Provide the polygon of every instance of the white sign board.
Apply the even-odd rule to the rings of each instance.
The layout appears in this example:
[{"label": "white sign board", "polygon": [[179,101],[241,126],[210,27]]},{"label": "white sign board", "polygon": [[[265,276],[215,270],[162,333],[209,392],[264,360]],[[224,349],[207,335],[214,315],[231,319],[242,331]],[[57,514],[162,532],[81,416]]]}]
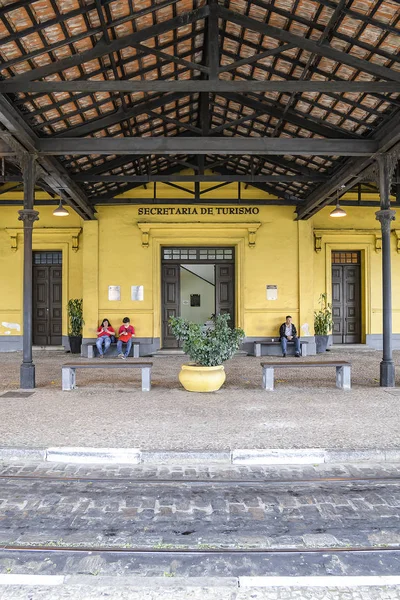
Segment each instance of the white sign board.
[{"label": "white sign board", "polygon": [[121,299],[120,286],[108,286],[108,300],[111,301],[120,301]]},{"label": "white sign board", "polygon": [[278,294],[277,285],[266,285],[266,296],[267,300],[277,300],[278,296]]},{"label": "white sign board", "polygon": [[134,301],[143,301],[144,299],[144,289],[143,285],[133,285],[135,286],[131,286],[131,300]]}]

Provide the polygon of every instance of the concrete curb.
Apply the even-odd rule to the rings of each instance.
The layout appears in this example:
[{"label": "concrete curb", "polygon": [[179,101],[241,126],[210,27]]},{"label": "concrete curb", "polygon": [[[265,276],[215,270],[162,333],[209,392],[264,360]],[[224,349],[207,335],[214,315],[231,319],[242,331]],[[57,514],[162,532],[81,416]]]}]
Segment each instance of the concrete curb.
[{"label": "concrete curb", "polygon": [[348,576],[344,575],[336,576],[325,576],[286,576],[282,577],[276,576],[238,576],[239,588],[254,588],[258,587],[262,588],[289,587],[313,587],[330,588],[345,587],[398,586],[400,582],[400,576]]},{"label": "concrete curb", "polygon": [[40,448],[2,447],[0,451],[0,460],[8,461],[21,460],[34,461],[91,464],[128,464],[132,465],[143,464],[205,464],[210,463],[222,465],[291,465],[376,462],[400,462],[400,448],[384,449],[325,449],[321,448],[287,449],[239,449],[220,451],[205,451],[189,450],[185,451],[143,450],[139,448],[50,447],[46,448]]},{"label": "concrete curb", "polygon": [[288,464],[320,464],[325,462],[325,450],[314,448],[312,449],[241,449],[233,450],[231,454],[231,464],[254,465],[265,465]]},{"label": "concrete curb", "polygon": [[11,447],[0,448],[0,460],[18,460],[20,459],[36,461],[46,461],[46,448],[27,448],[19,447],[15,448]]},{"label": "concrete curb", "polygon": [[344,575],[334,576],[268,576],[189,577],[175,577],[167,578],[163,577],[117,576],[102,576],[96,577],[85,575],[48,575],[26,574],[0,574],[0,587],[7,586],[45,587],[64,586],[73,590],[75,586],[85,586],[92,587],[107,586],[117,589],[128,588],[132,591],[150,589],[157,590],[168,589],[173,590],[193,588],[209,589],[214,588],[233,590],[244,588],[252,589],[259,588],[326,588],[330,590],[344,587],[348,588],[369,587],[398,586],[400,582],[400,576],[368,576],[348,576]]},{"label": "concrete curb", "polygon": [[63,585],[65,581],[65,576],[61,575],[54,575],[20,574],[0,574],[0,585],[3,586],[7,585],[30,586],[56,586]]},{"label": "concrete curb", "polygon": [[141,463],[167,463],[184,464],[188,463],[192,464],[197,463],[205,463],[209,462],[218,463],[231,463],[231,454],[230,450],[224,451],[163,451],[141,451]]},{"label": "concrete curb", "polygon": [[237,589],[239,585],[238,577],[229,576],[225,577],[211,576],[199,577],[163,576],[165,577],[155,576],[146,577],[134,575],[112,576],[106,576],[100,575],[95,582],[92,575],[65,575],[65,584],[70,585],[91,585],[100,583],[103,586],[109,585],[117,588],[122,586],[129,586],[135,589],[144,589],[142,588],[156,589],[160,587],[170,588],[181,587],[198,587],[205,588],[209,587],[224,588],[233,588]]},{"label": "concrete curb", "polygon": [[111,463],[124,464],[139,464],[141,461],[141,453],[140,449],[134,448],[127,449],[123,448],[96,448],[74,447],[49,447],[46,452],[46,461],[51,462],[95,464]]}]

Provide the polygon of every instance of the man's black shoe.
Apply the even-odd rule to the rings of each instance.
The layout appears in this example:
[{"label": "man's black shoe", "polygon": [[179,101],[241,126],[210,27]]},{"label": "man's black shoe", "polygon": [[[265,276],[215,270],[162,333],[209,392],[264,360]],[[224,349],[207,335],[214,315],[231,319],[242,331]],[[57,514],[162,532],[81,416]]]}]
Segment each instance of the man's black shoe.
[{"label": "man's black shoe", "polygon": [[282,357],[286,357],[286,353],[284,353],[283,352]]},{"label": "man's black shoe", "polygon": [[295,357],[300,357],[300,354],[299,353],[295,353]]}]

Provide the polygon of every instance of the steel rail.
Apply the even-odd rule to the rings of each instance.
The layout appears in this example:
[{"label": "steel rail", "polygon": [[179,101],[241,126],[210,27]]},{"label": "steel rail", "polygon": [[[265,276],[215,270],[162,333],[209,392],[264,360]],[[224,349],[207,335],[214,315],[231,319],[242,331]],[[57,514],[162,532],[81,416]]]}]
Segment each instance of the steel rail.
[{"label": "steel rail", "polygon": [[400,476],[378,477],[367,477],[363,478],[351,477],[331,477],[299,479],[265,479],[261,480],[239,479],[233,479],[229,480],[217,479],[150,479],[130,477],[79,477],[71,476],[67,477],[53,476],[21,475],[12,475],[0,474],[0,480],[25,480],[32,481],[37,480],[46,481],[71,482],[94,482],[105,483],[114,482],[150,485],[202,485],[206,484],[210,485],[227,486],[235,485],[256,486],[268,484],[275,485],[302,485],[334,483],[352,483],[356,484],[375,483],[400,483]]},{"label": "steel rail", "polygon": [[238,554],[242,555],[251,554],[260,554],[264,555],[281,554],[327,554],[346,553],[350,554],[361,553],[366,554],[388,552],[400,553],[400,546],[369,547],[365,546],[309,548],[239,548],[153,548],[138,547],[136,548],[114,547],[98,547],[92,546],[82,547],[75,547],[67,546],[63,547],[47,546],[28,546],[0,545],[0,551],[37,553],[41,552],[58,553],[62,552],[69,553],[96,553],[148,555],[166,555],[189,554],[194,556],[199,555],[206,555]]}]

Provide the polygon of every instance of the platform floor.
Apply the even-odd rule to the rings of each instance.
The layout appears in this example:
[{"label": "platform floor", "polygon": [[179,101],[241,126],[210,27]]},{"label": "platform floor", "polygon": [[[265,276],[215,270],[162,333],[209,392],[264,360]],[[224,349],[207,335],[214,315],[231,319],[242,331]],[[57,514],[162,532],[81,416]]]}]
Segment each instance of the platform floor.
[{"label": "platform floor", "polygon": [[[140,390],[140,370],[103,371],[97,369],[77,372],[77,389],[70,392],[61,392],[61,365],[71,360],[71,355],[58,351],[34,350],[37,388],[31,396],[4,397],[7,391],[18,391],[22,353],[0,353],[0,446],[40,447],[54,445],[155,449],[214,450],[244,448],[400,448],[399,410],[400,406],[400,388],[384,389],[379,387],[379,367],[381,356],[380,351],[362,351],[333,348],[331,352],[301,360],[314,361],[338,359],[352,361],[352,391],[345,391],[335,388],[335,369],[290,369],[275,372],[275,392],[266,392],[261,387],[262,371],[259,358],[238,356],[225,364],[227,379],[222,389],[216,393],[200,394],[186,392],[178,382],[179,367],[186,359],[181,356],[153,358],[152,391],[146,394]],[[397,367],[397,385],[400,386],[400,350],[393,354]]]}]

